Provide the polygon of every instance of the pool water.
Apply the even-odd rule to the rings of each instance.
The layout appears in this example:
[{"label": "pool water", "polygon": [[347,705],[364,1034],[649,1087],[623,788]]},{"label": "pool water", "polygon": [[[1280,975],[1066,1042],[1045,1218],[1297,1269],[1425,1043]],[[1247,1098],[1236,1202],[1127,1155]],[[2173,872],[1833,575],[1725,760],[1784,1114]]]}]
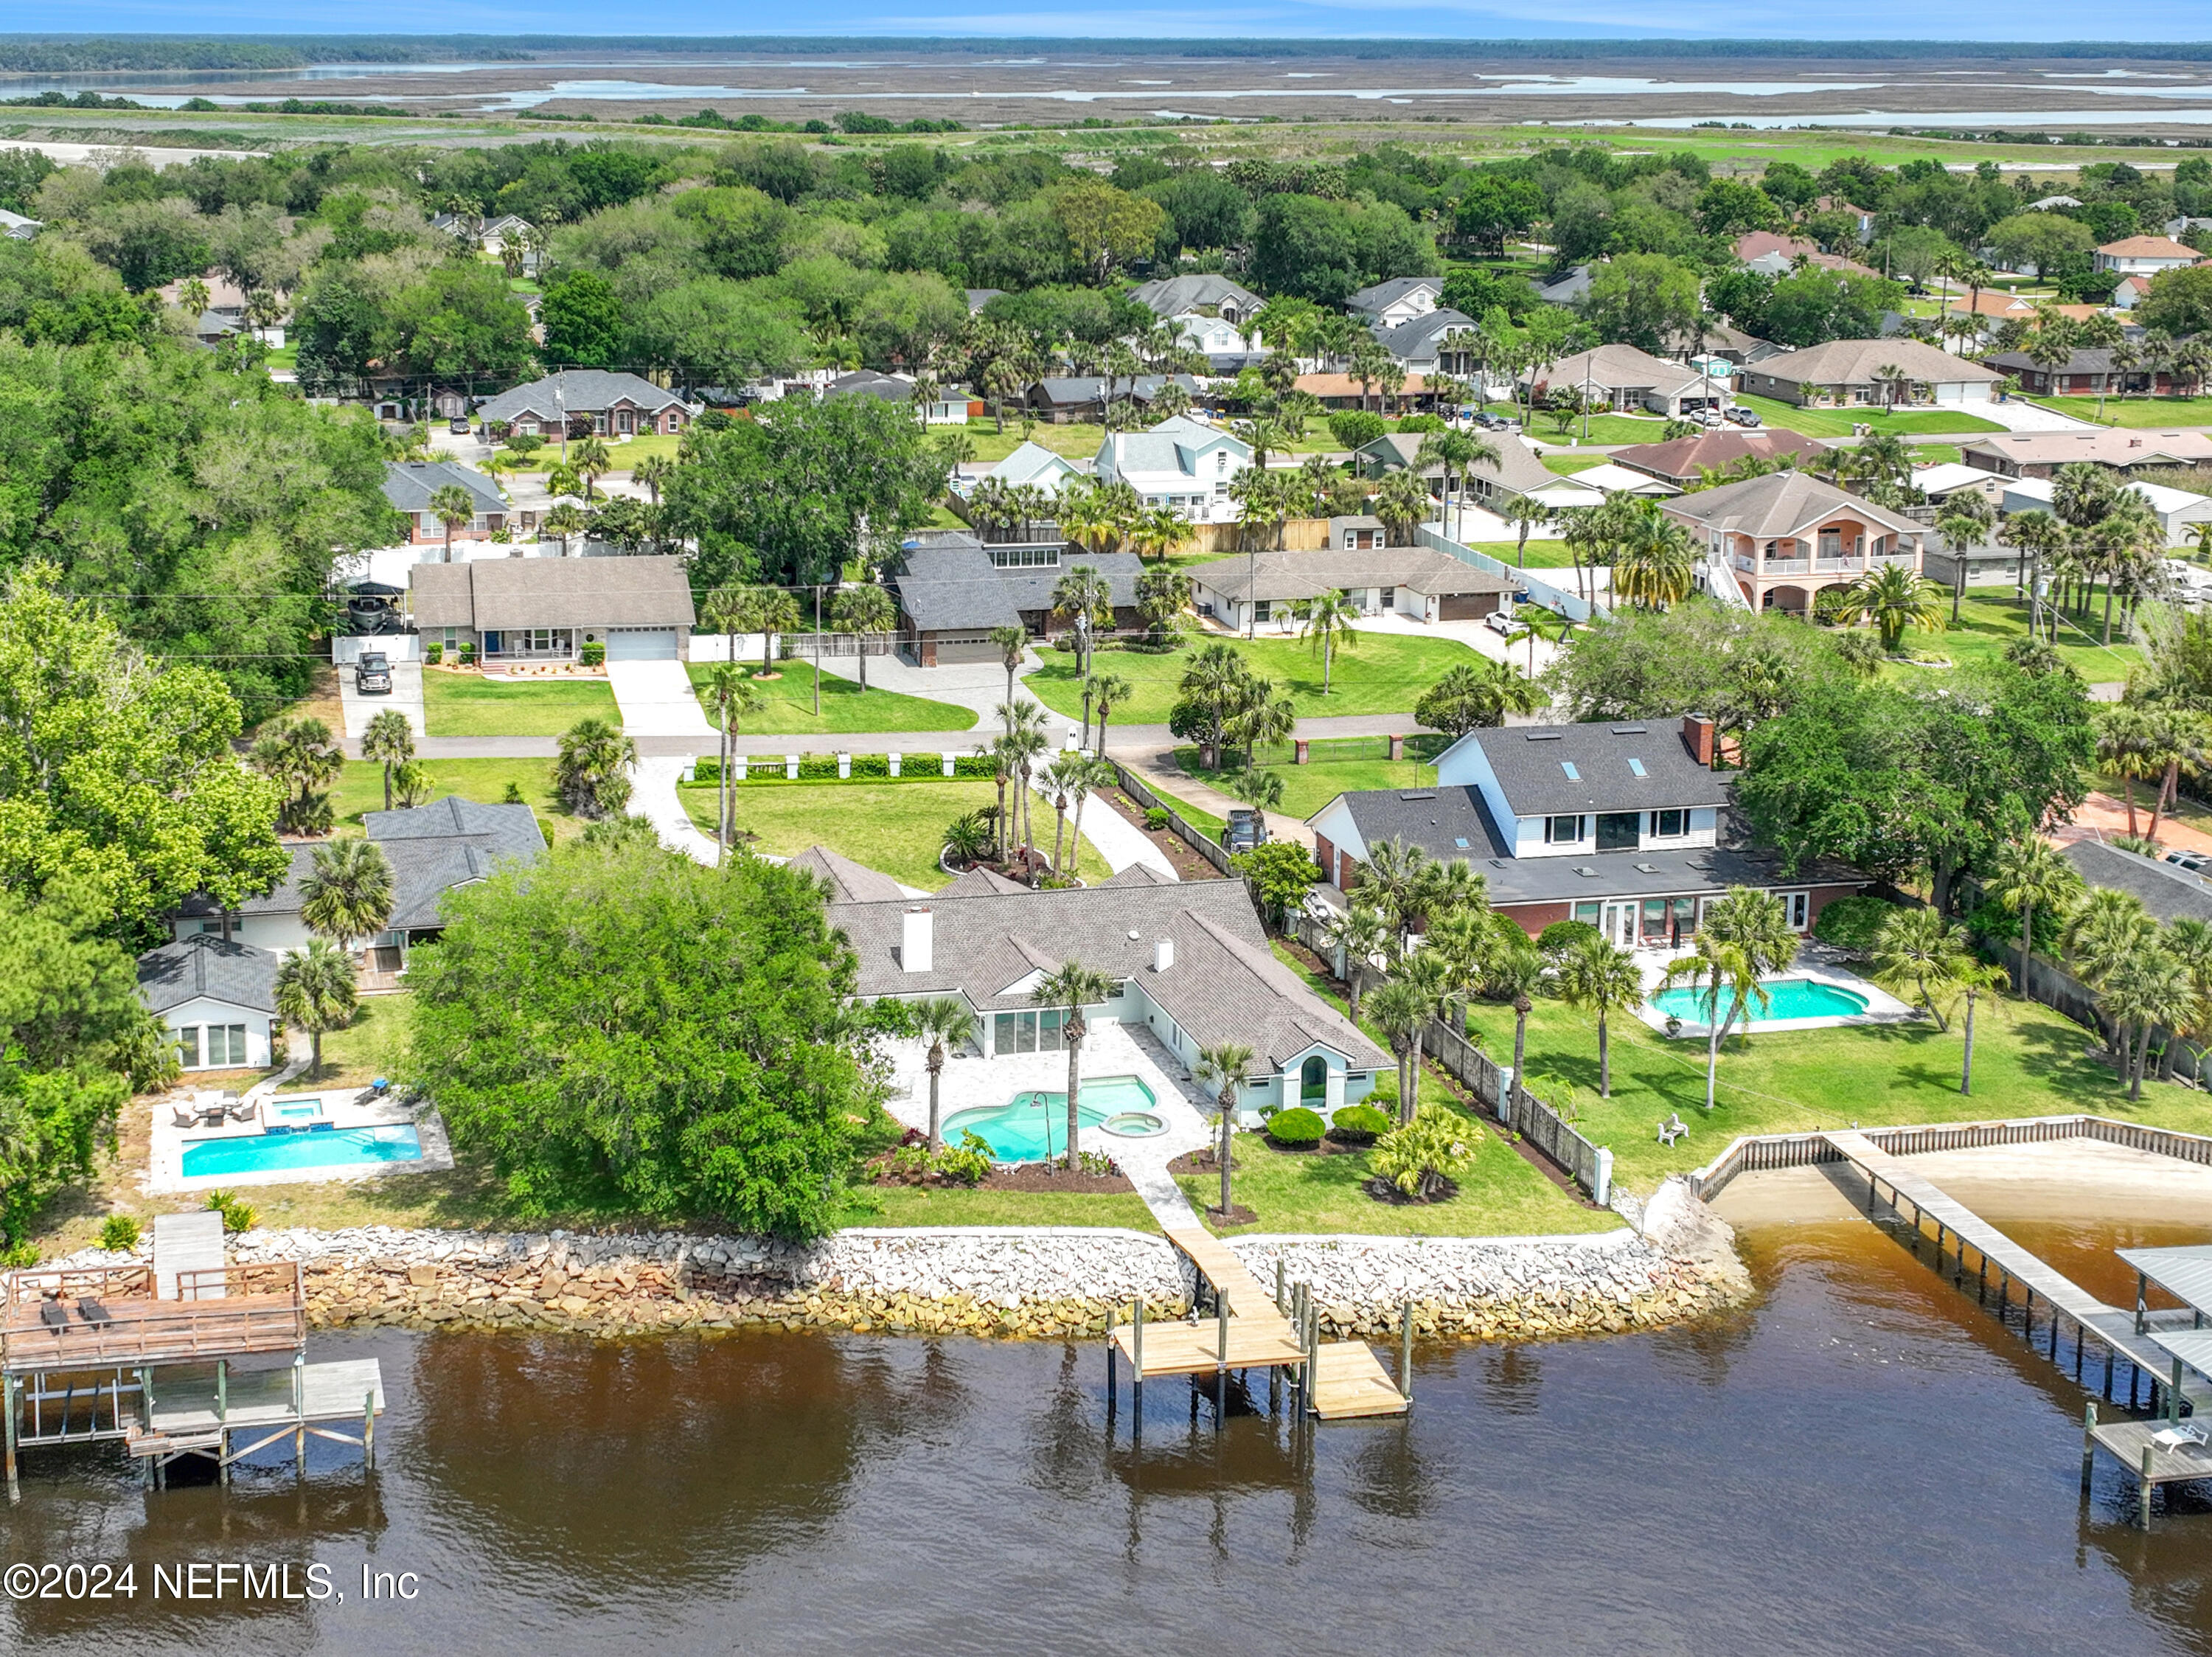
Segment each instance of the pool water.
[{"label": "pool water", "polygon": [[[956,1144],[963,1132],[974,1131],[990,1143],[995,1160],[1004,1162],[1042,1161],[1066,1152],[1066,1100],[1065,1093],[1027,1089],[1000,1106],[971,1108],[953,1112],[941,1125],[945,1141]],[[1088,1078],[1080,1083],[1077,1109],[1079,1128],[1097,1128],[1112,1118],[1128,1112],[1146,1112],[1157,1102],[1151,1090],[1135,1075]]]},{"label": "pool water", "polygon": [[201,1141],[185,1147],[180,1171],[185,1177],[222,1176],[318,1167],[368,1167],[421,1159],[422,1152],[417,1129],[407,1124],[345,1130],[260,1135]]},{"label": "pool water", "polygon": [[[1783,978],[1765,984],[1771,1003],[1762,1014],[1753,1002],[1750,1027],[1790,1020],[1852,1017],[1865,1014],[1869,1004],[1866,996],[1820,981],[1801,978]],[[1702,991],[1686,986],[1662,990],[1652,996],[1651,1003],[1661,1014],[1679,1018],[1686,1023],[1703,1025],[1706,1020]],[[1723,1012],[1729,1002],[1725,992],[1719,1005]],[[1744,1027],[1740,1018],[1735,1027]]]}]

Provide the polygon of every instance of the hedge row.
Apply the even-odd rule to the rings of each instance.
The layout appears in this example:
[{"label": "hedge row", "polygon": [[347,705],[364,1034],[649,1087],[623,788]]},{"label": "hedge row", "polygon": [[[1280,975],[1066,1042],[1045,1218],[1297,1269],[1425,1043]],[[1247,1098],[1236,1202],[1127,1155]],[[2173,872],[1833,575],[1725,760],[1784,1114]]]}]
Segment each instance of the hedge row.
[{"label": "hedge row", "polygon": [[[936,752],[919,752],[903,755],[902,781],[943,780],[941,755]],[[780,755],[750,756],[744,782],[757,783],[787,780],[785,762]],[[802,754],[798,774],[800,781],[839,780],[836,754]],[[890,775],[887,754],[854,754],[849,774],[851,780],[888,779]],[[963,754],[955,760],[955,778],[991,778],[996,775],[995,764],[988,756]],[[718,783],[722,776],[720,759],[702,758],[696,764],[695,779],[702,783]]]}]

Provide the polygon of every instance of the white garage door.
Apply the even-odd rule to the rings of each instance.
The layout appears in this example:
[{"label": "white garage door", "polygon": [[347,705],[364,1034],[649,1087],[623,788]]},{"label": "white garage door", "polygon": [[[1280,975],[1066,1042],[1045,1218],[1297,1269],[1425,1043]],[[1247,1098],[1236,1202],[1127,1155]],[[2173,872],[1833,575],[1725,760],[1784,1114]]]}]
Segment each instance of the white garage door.
[{"label": "white garage door", "polygon": [[678,655],[678,632],[673,629],[614,628],[608,631],[607,655],[610,661],[675,660]]}]

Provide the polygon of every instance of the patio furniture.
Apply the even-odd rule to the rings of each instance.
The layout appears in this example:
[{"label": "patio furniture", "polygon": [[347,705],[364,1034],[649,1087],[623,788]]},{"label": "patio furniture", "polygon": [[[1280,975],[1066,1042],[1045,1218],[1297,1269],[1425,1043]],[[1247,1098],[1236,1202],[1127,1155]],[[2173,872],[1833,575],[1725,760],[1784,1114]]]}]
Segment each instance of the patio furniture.
[{"label": "patio furniture", "polygon": [[181,1129],[188,1129],[198,1125],[199,1118],[197,1108],[175,1104],[173,1107],[173,1125]]},{"label": "patio furniture", "polygon": [[86,1324],[97,1326],[114,1321],[112,1314],[96,1301],[89,1298],[80,1298],[77,1307],[77,1314]]},{"label": "patio furniture", "polygon": [[1658,1142],[1670,1147],[1687,1134],[1690,1129],[1680,1120],[1679,1112],[1672,1112],[1667,1120],[1659,1124],[1657,1133]]},{"label": "patio furniture", "polygon": [[40,1314],[41,1325],[58,1331],[65,1328],[69,1320],[69,1311],[57,1295],[46,1299],[40,1306]]},{"label": "patio furniture", "polygon": [[228,1109],[228,1118],[234,1123],[243,1123],[255,1120],[260,1109],[259,1100],[234,1102]]}]

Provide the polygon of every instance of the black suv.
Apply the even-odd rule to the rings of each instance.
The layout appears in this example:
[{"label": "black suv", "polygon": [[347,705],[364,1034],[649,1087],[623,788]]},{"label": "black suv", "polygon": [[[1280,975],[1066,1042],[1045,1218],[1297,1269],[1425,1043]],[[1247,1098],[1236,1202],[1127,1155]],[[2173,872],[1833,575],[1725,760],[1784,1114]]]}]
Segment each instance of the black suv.
[{"label": "black suv", "polygon": [[356,692],[363,693],[390,693],[394,686],[387,656],[382,652],[364,652],[356,661],[355,677]]},{"label": "black suv", "polygon": [[1229,813],[1221,838],[1224,849],[1233,854],[1251,850],[1266,842],[1268,837],[1263,813],[1249,808],[1233,808]]}]

